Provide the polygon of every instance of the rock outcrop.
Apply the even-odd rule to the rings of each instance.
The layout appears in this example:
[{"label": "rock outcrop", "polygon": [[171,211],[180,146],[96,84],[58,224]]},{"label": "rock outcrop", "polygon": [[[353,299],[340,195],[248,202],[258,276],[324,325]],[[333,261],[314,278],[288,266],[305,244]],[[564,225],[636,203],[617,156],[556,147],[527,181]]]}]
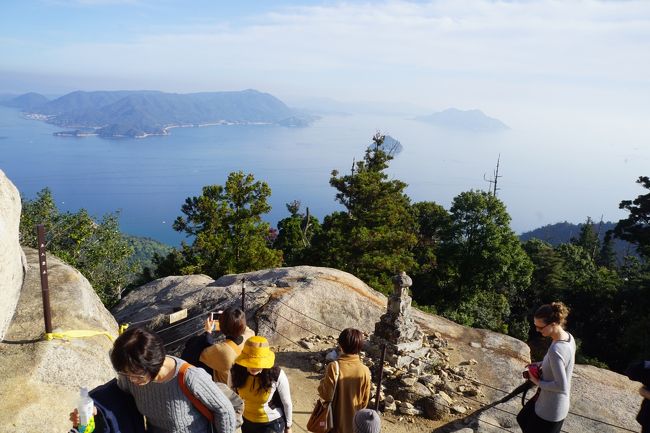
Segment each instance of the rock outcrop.
[{"label": "rock outcrop", "polygon": [[[0,430],[4,433],[33,431],[48,432],[60,432],[69,430],[68,414],[75,405],[79,394],[79,387],[92,388],[111,379],[114,375],[108,355],[112,342],[104,335],[68,340],[56,339],[44,341],[44,324],[37,250],[25,248],[27,269],[14,316],[3,340],[0,344],[0,402]],[[53,332],[81,330],[103,331],[117,337],[117,323],[105,308],[86,279],[79,272],[52,256],[47,255]]]},{"label": "rock outcrop", "polygon": [[[267,336],[272,344],[283,345],[315,333],[326,335],[338,335],[338,330],[347,327],[356,327],[371,333],[375,323],[386,307],[386,298],[352,275],[335,269],[306,266],[299,267],[270,269],[237,275],[226,275],[215,281],[201,275],[168,277],[154,281],[126,295],[114,309],[113,313],[119,322],[147,322],[155,329],[160,331],[163,338],[170,343],[180,339],[179,344],[169,344],[172,350],[183,345],[183,338],[202,331],[207,312],[232,306],[241,307],[242,279],[246,278],[246,311],[250,326],[260,334]],[[164,316],[183,308],[188,308],[188,319],[170,328]]]},{"label": "rock outcrop", "polygon": [[[335,269],[301,266],[292,268],[271,269],[237,275],[228,275],[214,281],[205,276],[170,277],[155,281],[127,295],[114,312],[120,321],[133,322],[160,317],[149,324],[156,329],[162,329],[161,334],[172,350],[180,348],[188,336],[201,332],[203,321],[208,311],[241,305],[242,278],[246,279],[246,310],[250,326],[285,350],[312,350],[324,343],[331,345],[342,328],[355,326],[370,335],[374,330],[374,325],[387,310],[387,298],[352,275]],[[475,412],[486,404],[500,399],[504,394],[501,390],[510,391],[522,383],[521,372],[530,358],[527,344],[507,336],[486,330],[467,328],[443,318],[412,309],[412,317],[434,349],[440,340],[449,342],[441,351],[445,371],[450,372],[446,385],[416,381],[412,384],[415,400],[423,402],[419,407],[404,400],[395,410],[399,413],[429,413],[433,417],[443,417],[439,432],[483,433],[518,429],[514,415],[521,409],[518,398],[482,412]],[[587,366],[577,366],[573,380],[572,412],[583,414],[634,430],[639,430],[634,420],[640,401],[637,391],[639,385],[616,373]],[[578,415],[570,414],[565,424],[567,431],[574,433],[615,432],[616,428],[590,421]],[[169,314],[180,308],[189,308],[188,318],[172,327],[160,320],[161,314]],[[312,360],[313,371],[322,371],[324,360],[316,356]],[[437,390],[437,394],[427,398],[425,388]],[[414,397],[410,395],[393,396],[388,404],[395,404],[399,397]],[[448,388],[446,392],[439,392],[442,385]],[[413,378],[408,375],[404,375],[404,382]],[[481,383],[474,388],[474,378]]]},{"label": "rock outcrop", "polygon": [[19,229],[21,206],[21,201],[18,191],[11,181],[5,175],[0,169],[0,341],[4,336],[10,321],[14,314],[23,281],[23,267],[21,259],[22,253],[19,242]]}]

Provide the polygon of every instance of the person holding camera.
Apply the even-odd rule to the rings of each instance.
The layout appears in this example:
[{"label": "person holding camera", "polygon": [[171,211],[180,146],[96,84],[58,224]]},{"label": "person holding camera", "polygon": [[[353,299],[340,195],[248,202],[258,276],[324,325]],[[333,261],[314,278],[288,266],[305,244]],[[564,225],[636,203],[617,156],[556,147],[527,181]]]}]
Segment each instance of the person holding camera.
[{"label": "person holding camera", "polygon": [[220,341],[205,348],[201,353],[199,359],[201,363],[212,369],[214,381],[223,383],[230,386],[230,372],[236,358],[241,354],[245,341],[256,334],[247,326],[246,317],[244,312],[240,309],[236,308],[228,308],[216,317],[213,316],[207,319],[205,324],[206,334],[211,332],[218,325],[217,329],[225,335],[225,339]]},{"label": "person holding camera", "polygon": [[538,376],[529,369],[528,380],[539,387],[538,393],[530,400],[526,404],[517,416],[517,421],[521,428],[523,433],[559,433],[569,410],[571,382],[571,378],[575,362],[576,345],[573,336],[564,329],[569,310],[562,302],[555,302],[540,306],[534,314],[534,325],[536,329],[542,336],[551,338],[552,342],[541,364],[541,371]]}]

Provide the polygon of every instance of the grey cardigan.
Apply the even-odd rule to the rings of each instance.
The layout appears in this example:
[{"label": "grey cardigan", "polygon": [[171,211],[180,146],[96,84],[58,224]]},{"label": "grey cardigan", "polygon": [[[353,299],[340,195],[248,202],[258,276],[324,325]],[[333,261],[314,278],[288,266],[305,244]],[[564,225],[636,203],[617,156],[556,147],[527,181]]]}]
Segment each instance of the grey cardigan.
[{"label": "grey cardigan", "polygon": [[[173,377],[162,383],[152,382],[142,386],[136,385],[122,376],[118,376],[118,386],[126,392],[133,395],[137,408],[147,419],[147,431],[155,433],[207,433],[211,432],[208,420],[197,410],[184,394],[178,383],[178,372],[181,364],[186,362],[178,358],[171,356],[175,361],[176,365]],[[234,433],[236,429],[236,421],[234,409],[229,399],[221,392],[208,373],[200,368],[191,367],[186,372],[185,378],[187,386],[192,393],[209,408],[214,415],[214,425],[217,432],[224,433]]]},{"label": "grey cardigan", "polygon": [[570,401],[571,377],[574,369],[576,347],[574,338],[570,333],[567,340],[562,340],[554,341],[549,348],[542,362],[542,377],[539,384],[541,391],[539,396],[535,404],[535,413],[541,418],[548,421],[555,422],[565,419],[569,411]]}]

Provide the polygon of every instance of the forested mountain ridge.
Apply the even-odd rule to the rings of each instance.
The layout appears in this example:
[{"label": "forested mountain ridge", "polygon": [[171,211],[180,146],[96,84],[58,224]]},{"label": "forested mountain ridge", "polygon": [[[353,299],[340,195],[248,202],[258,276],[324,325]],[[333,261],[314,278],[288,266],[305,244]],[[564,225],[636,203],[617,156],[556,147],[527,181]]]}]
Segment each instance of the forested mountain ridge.
[{"label": "forested mountain ridge", "polygon": [[16,107],[28,113],[30,117],[73,130],[60,133],[57,135],[98,135],[104,137],[145,137],[149,135],[165,135],[171,127],[196,126],[215,124],[274,124],[286,126],[303,126],[314,120],[314,116],[308,116],[293,110],[276,97],[256,90],[249,89],[242,91],[218,92],[207,92],[188,94],[179,94],[156,91],[96,91],[92,92],[76,91],[50,101],[41,95],[35,94],[22,95],[4,102],[4,105]]},{"label": "forested mountain ridge", "polygon": [[[553,246],[571,242],[571,240],[578,237],[584,225],[585,224],[576,224],[565,221],[543,226],[523,233],[518,236],[522,242],[532,239],[538,239],[548,243]],[[626,256],[636,254],[636,250],[635,246],[621,239],[616,238],[612,239],[614,250],[619,260]],[[608,221],[600,223],[594,223],[594,229],[600,241],[603,241],[607,232],[613,230],[617,223]]]}]

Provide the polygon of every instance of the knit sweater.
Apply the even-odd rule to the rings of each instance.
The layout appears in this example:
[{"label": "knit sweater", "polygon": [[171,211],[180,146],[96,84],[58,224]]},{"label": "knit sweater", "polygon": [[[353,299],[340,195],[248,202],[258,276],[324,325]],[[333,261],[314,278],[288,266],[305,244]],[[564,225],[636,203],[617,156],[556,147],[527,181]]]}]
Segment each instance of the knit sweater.
[{"label": "knit sweater", "polygon": [[[164,382],[150,382],[145,385],[135,385],[122,375],[118,379],[118,386],[133,396],[139,412],[147,418],[147,431],[151,433],[210,433],[209,422],[193,405],[180,388],[178,380],[179,366],[186,362],[176,357],[171,357],[176,363],[175,370],[173,376]],[[236,419],[232,405],[226,396],[221,392],[208,374],[202,369],[193,367],[186,370],[185,381],[188,388],[195,396],[209,408],[214,415],[214,428],[220,433],[234,433],[236,428]]]},{"label": "knit sweater", "polygon": [[571,378],[574,366],[576,348],[575,341],[571,334],[568,334],[568,339],[555,341],[550,346],[542,362],[542,377],[539,384],[541,390],[538,398],[535,404],[535,412],[541,418],[547,421],[555,422],[563,420],[568,414],[570,403]]},{"label": "knit sweater", "polygon": [[230,345],[224,340],[223,340],[204,349],[200,356],[200,361],[213,370],[213,381],[220,382],[230,386],[230,370],[233,365],[235,360],[243,348],[245,341],[249,338],[255,335],[254,331],[247,327],[244,333],[242,342],[238,345],[239,353],[236,353]]},{"label": "knit sweater", "polygon": [[361,361],[358,355],[344,354],[338,360],[340,373],[334,393],[335,371],[334,363],[328,364],[324,377],[319,384],[318,391],[319,397],[325,401],[332,401],[334,428],[331,433],[353,433],[353,417],[357,411],[366,407],[370,399],[371,377],[369,369]]}]

